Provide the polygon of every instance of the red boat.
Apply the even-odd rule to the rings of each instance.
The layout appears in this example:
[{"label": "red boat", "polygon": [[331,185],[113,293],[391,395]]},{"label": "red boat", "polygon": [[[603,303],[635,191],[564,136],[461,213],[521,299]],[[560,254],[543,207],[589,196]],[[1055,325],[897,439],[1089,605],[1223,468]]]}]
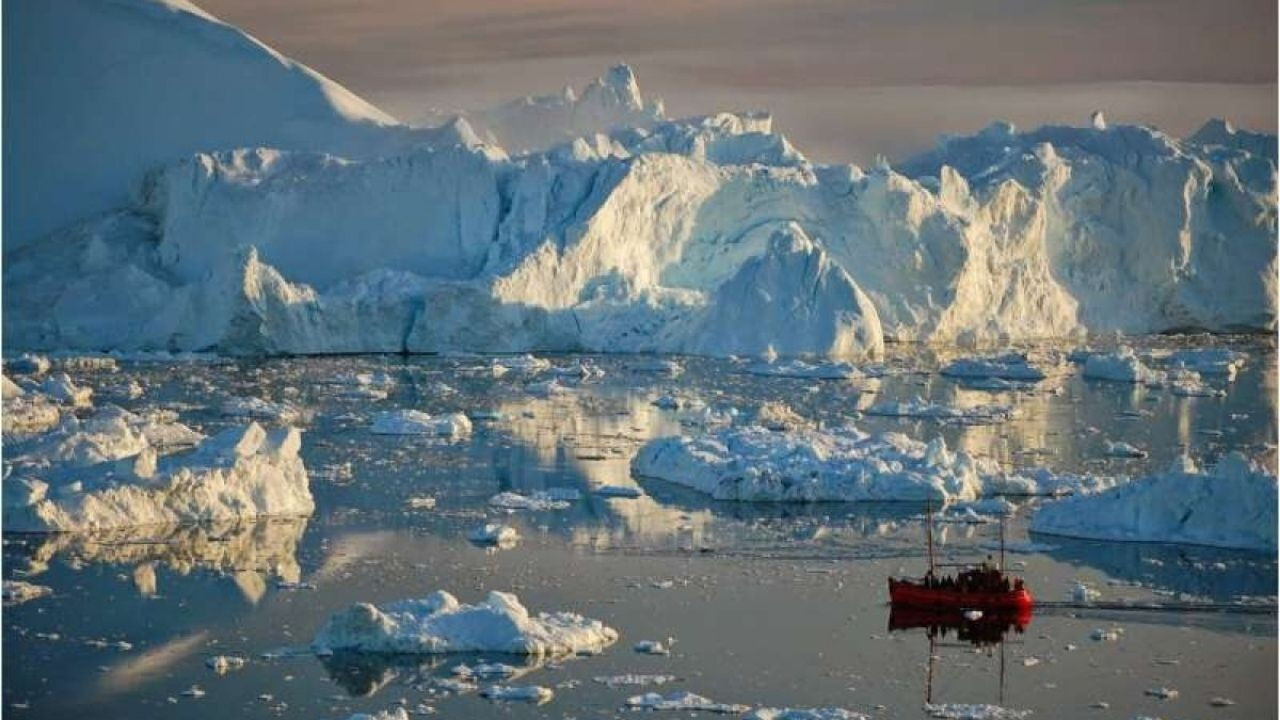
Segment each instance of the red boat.
[{"label": "red boat", "polygon": [[933,543],[933,517],[931,505],[926,519],[929,571],[921,579],[888,578],[891,605],[897,607],[961,610],[965,609],[1011,611],[1028,611],[1033,607],[1034,599],[1022,579],[1006,576],[1004,572],[1004,524],[1001,520],[1000,562],[998,566],[993,564],[990,557],[979,566],[960,564],[966,569],[954,576],[934,574],[938,565],[934,562]]}]

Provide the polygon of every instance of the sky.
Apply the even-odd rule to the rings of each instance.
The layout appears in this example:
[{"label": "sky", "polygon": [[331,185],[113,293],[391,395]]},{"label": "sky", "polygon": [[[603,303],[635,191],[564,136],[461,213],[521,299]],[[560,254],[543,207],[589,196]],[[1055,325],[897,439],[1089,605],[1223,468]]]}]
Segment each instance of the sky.
[{"label": "sky", "polygon": [[879,155],[894,159],[931,146],[940,133],[970,133],[999,118],[1026,128],[1045,123],[1086,124],[1092,110],[1103,109],[1110,122],[1139,122],[1183,136],[1211,117],[1224,116],[1243,127],[1275,132],[1277,117],[1277,3],[1273,0],[645,0],[196,0],[205,9],[336,80],[403,121],[419,124],[439,110],[484,108],[515,97],[555,93],[568,83],[578,88],[618,61],[633,65],[644,94],[663,97],[670,115],[685,116],[723,110],[771,110],[776,127],[813,159],[867,163]]}]

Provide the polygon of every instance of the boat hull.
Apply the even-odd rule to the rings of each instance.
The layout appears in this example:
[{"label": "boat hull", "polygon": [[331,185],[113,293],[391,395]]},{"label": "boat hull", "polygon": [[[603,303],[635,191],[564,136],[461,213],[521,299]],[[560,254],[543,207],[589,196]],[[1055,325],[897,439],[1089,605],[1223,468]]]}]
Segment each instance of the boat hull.
[{"label": "boat hull", "polygon": [[911,581],[890,579],[888,583],[891,605],[905,607],[952,609],[992,609],[1018,611],[1031,609],[1035,603],[1032,595],[1025,588],[1006,592],[965,592],[935,588],[927,588]]}]

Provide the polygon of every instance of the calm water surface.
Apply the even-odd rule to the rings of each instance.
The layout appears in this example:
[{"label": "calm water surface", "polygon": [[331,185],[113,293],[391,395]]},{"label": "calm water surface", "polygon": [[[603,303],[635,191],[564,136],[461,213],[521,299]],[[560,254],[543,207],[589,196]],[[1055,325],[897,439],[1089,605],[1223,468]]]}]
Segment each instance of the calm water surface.
[{"label": "calm water surface", "polygon": [[[630,478],[629,459],[647,438],[681,432],[681,414],[652,406],[655,397],[674,392],[744,409],[779,399],[809,419],[946,439],[949,445],[1015,466],[1131,475],[1162,469],[1183,452],[1207,461],[1236,448],[1275,467],[1275,349],[1256,340],[1235,340],[1251,361],[1223,398],[1180,398],[1164,390],[1082,381],[1078,368],[1021,393],[968,390],[935,372],[948,353],[897,347],[883,378],[853,382],[766,378],[742,374],[732,362],[682,358],[687,371],[677,379],[632,371],[635,358],[594,358],[607,377],[567,393],[537,398],[517,373],[494,379],[478,358],[333,358],[209,364],[127,364],[117,373],[80,373],[100,398],[133,409],[168,407],[206,433],[233,423],[218,408],[231,395],[291,401],[308,409],[303,450],[319,508],[311,519],[78,536],[4,536],[4,575],[51,586],[56,596],[4,610],[3,703],[7,715],[36,718],[238,717],[337,718],[399,704],[442,717],[631,717],[624,700],[647,689],[606,686],[593,678],[628,673],[675,675],[661,691],[689,690],[717,701],[768,706],[840,706],[885,718],[923,718],[926,693],[936,702],[981,702],[1034,711],[1033,718],[1272,717],[1276,714],[1276,561],[1264,555],[1179,546],[1092,542],[1026,535],[1027,502],[1009,527],[1010,556],[1041,600],[1066,602],[1076,581],[1092,582],[1108,600],[1235,605],[1227,612],[1109,611],[1063,607],[1038,609],[1028,627],[995,645],[974,646],[950,633],[932,647],[924,628],[890,632],[884,578],[924,567],[922,508],[901,504],[753,505],[718,503],[675,485]],[[616,627],[622,639],[603,654],[529,667],[515,683],[551,686],[556,698],[543,706],[490,702],[474,694],[444,695],[432,683],[465,658],[317,658],[302,651],[330,614],[356,601],[382,602],[421,595],[443,588],[469,603],[491,590],[515,591],[532,611],[572,609]],[[481,425],[463,442],[369,434],[370,414],[398,406],[434,412],[498,410],[506,419]],[[966,426],[856,416],[872,403],[918,397],[959,405],[996,402],[1016,405],[1019,417],[1002,425]],[[485,505],[495,492],[577,487],[585,496],[568,511],[504,514]],[[385,370],[398,380],[390,398],[375,401],[344,397],[328,381],[341,372]],[[961,561],[989,553],[997,534],[992,526],[948,525],[940,535],[944,555]],[[498,518],[518,528],[524,539],[513,549],[496,551],[470,546],[464,535],[483,520]],[[1105,458],[1106,440],[1123,440],[1150,450],[1146,460]],[[246,668],[219,676],[204,665],[218,653],[249,657]],[[603,484],[640,486],[640,499],[608,499],[589,493]],[[633,653],[634,642],[671,639],[673,652],[665,657]],[[405,499],[421,494],[439,499],[434,511],[409,510]],[[131,377],[147,390],[134,401],[114,394]],[[1187,341],[1158,338],[1144,344],[1155,353]],[[1091,640],[1094,629],[1122,629],[1115,641]],[[1175,688],[1179,696],[1162,701],[1145,690]],[[1235,701],[1229,708],[1209,705],[1216,696]]]}]

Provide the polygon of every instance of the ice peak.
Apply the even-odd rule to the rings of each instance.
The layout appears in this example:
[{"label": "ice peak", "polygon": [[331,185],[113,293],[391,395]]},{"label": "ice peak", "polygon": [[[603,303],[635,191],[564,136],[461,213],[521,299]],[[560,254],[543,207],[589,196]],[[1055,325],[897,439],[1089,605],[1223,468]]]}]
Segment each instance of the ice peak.
[{"label": "ice peak", "polygon": [[1107,124],[1104,113],[1100,110],[1095,110],[1090,117],[1091,126],[1096,130],[1102,131],[1107,129]]}]

